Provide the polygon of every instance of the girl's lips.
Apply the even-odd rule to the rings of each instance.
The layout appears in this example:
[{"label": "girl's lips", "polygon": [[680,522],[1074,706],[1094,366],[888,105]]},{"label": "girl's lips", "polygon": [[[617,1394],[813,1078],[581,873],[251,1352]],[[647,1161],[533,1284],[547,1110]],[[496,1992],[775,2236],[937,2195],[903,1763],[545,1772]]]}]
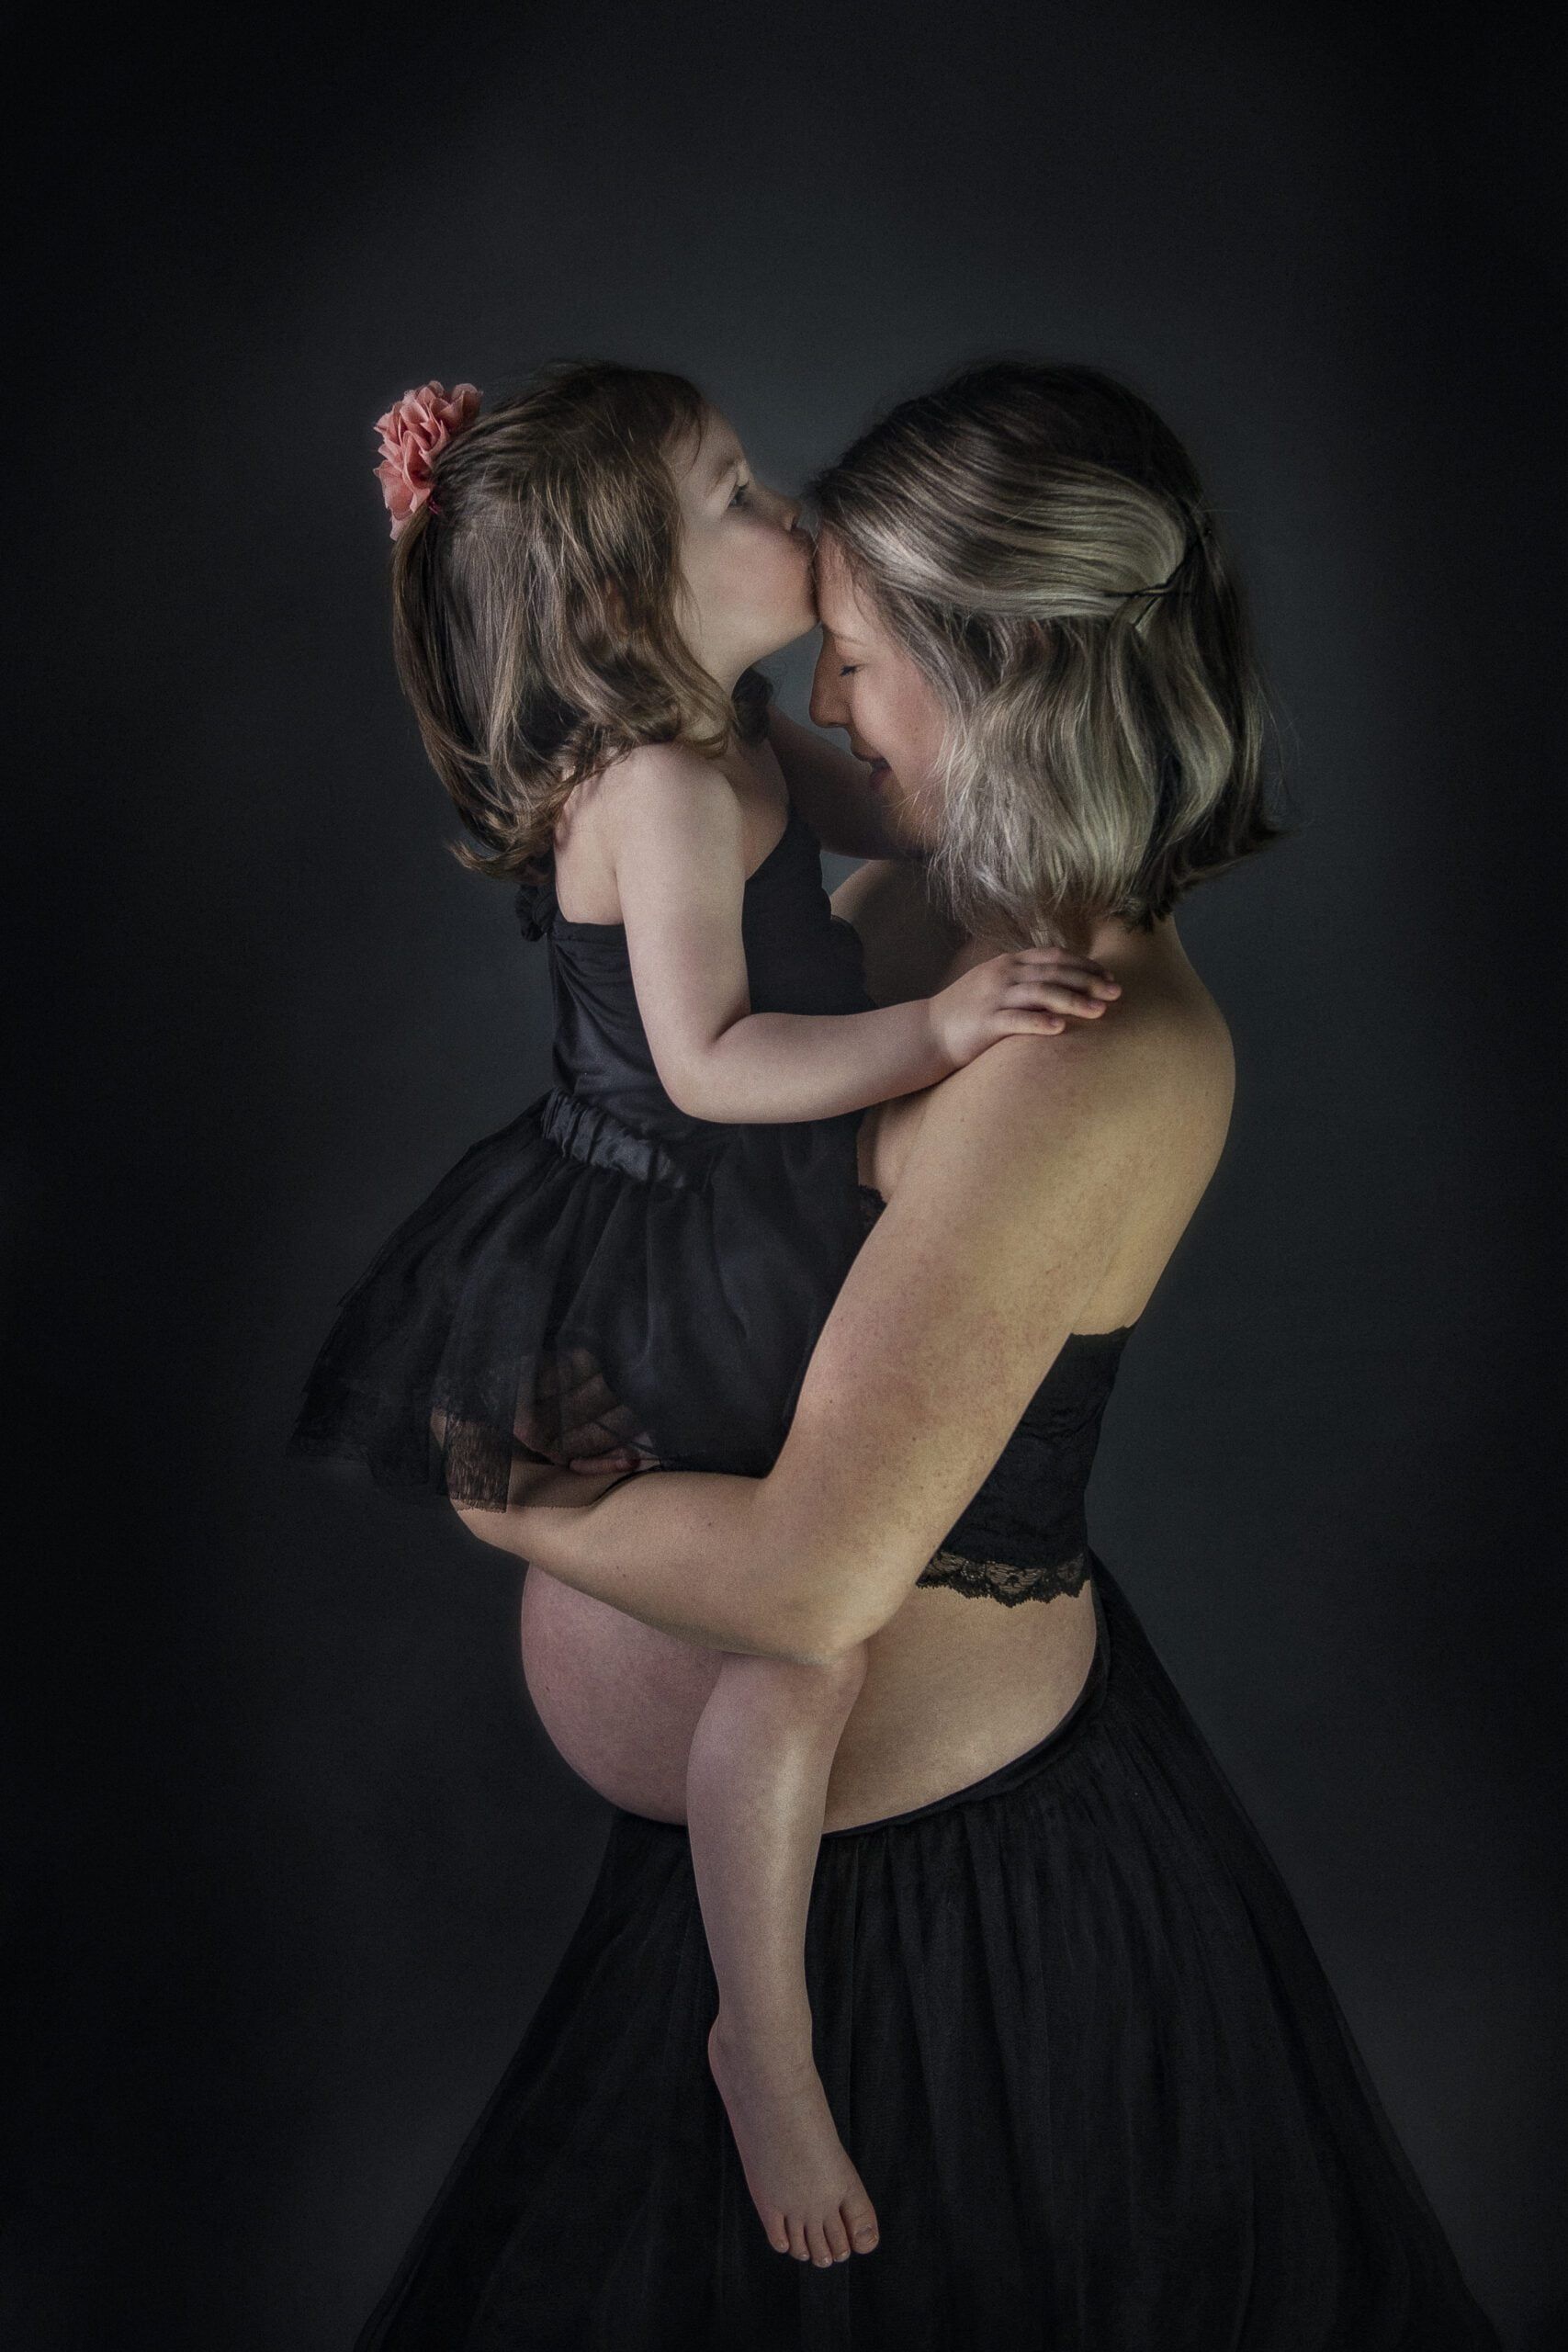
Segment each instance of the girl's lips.
[{"label": "girl's lips", "polygon": [[868,771],[868,782],[874,789],[888,774],[888,763],[885,759],[875,758],[869,763]]}]

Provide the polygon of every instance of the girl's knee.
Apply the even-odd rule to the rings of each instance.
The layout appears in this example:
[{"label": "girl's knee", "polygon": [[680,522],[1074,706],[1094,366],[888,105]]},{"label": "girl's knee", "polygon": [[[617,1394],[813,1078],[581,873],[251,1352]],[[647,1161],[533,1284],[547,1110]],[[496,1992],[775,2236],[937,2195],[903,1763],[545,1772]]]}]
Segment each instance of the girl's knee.
[{"label": "girl's knee", "polygon": [[818,1669],[832,1677],[835,1689],[852,1697],[858,1694],[865,1679],[869,1656],[869,1645],[862,1642],[839,1654]]},{"label": "girl's knee", "polygon": [[847,1713],[858,1696],[865,1679],[868,1654],[867,1645],[861,1643],[827,1659],[786,1666],[786,1672],[800,1679],[807,1703],[817,1703],[827,1713]]},{"label": "girl's knee", "polygon": [[852,1706],[864,1681],[868,1652],[866,1644],[858,1644],[830,1658],[807,1661],[735,1653],[726,1657],[722,1674],[737,1695],[748,1695],[755,1702],[777,1702],[799,1714],[843,1715]]}]

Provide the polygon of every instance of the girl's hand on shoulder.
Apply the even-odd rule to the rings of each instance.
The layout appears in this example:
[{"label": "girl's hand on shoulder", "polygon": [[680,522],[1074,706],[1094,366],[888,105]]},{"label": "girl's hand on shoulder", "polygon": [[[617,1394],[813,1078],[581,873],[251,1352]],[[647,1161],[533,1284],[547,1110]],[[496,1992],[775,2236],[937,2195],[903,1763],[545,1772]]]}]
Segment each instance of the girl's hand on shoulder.
[{"label": "girl's hand on shoulder", "polygon": [[968,1064],[989,1046],[1006,1035],[1059,1034],[1068,1020],[1099,1018],[1120,992],[1120,986],[1102,965],[1052,946],[1008,951],[978,964],[927,1001],[934,1041],[954,1070]]}]

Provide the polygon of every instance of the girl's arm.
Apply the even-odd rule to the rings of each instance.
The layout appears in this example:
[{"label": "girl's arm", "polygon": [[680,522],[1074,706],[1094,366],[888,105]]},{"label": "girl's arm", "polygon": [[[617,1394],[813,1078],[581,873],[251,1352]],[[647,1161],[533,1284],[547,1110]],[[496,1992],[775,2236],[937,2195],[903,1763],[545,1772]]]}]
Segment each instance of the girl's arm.
[{"label": "girl's arm", "polygon": [[913,853],[894,837],[868,785],[866,765],[818,731],[803,726],[770,705],[767,733],[794,803],[827,849],[846,855],[867,858],[909,858]]},{"label": "girl's arm", "polygon": [[677,745],[644,747],[621,763],[612,810],[615,873],[638,1007],[660,1081],[676,1106],[694,1118],[737,1124],[792,1122],[831,1116],[931,1086],[970,1061],[1000,1036],[1055,1031],[1069,1013],[1099,1013],[1116,989],[1101,968],[1053,949],[1024,948],[976,966],[938,994],[854,1014],[751,1013],[740,921],[748,853],[744,810],[734,787],[716,766]]},{"label": "girl's arm", "polygon": [[532,1471],[507,1512],[463,1512],[475,1533],[643,1622],[702,1645],[812,1661],[838,1657],[888,1622],[983,1481],[1110,1264],[1131,1202],[1166,1168],[1190,1169],[1182,1127],[1203,1147],[1213,1124],[1157,1042],[1127,1028],[1091,1041],[1079,1031],[1051,1041],[1008,1039],[931,1096],[891,1201],[857,1257],[812,1355],[785,1446],[765,1478],[655,1471],[614,1482]]}]

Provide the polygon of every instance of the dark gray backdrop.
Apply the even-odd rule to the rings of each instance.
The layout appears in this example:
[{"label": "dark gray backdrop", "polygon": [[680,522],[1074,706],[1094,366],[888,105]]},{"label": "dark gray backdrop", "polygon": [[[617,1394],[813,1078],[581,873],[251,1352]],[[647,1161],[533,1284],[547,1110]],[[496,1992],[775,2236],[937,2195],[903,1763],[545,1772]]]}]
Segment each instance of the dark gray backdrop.
[{"label": "dark gray backdrop", "polygon": [[[540,1736],[515,1668],[516,1571],[449,1522],[279,1460],[297,1385],[339,1292],[441,1171],[545,1083],[546,977],[497,888],[465,875],[391,673],[372,417],[427,374],[498,391],[547,355],[599,351],[685,368],[730,413],[764,474],[792,484],[890,399],[965,356],[1017,345],[1110,365],[1145,388],[1190,443],[1243,553],[1288,730],[1300,841],[1190,901],[1181,932],[1235,1029],[1240,1091],[1228,1156],[1126,1363],[1091,1497],[1095,1533],[1277,1854],[1462,2265],[1518,2347],[1558,2342],[1564,2287],[1549,2225],[1562,2182],[1549,1987],[1559,1584],[1545,1401],[1562,1344],[1547,1286],[1560,676],[1549,635],[1563,582],[1546,336],[1559,311],[1544,153],[1551,68],[1514,19],[1197,6],[648,9],[616,1],[344,23],[278,17],[205,50],[53,21],[58,51],[28,108],[27,336],[10,382],[6,469],[30,724],[15,775],[19,1118],[6,1158],[17,1218],[18,1495],[43,1506],[22,1566],[12,1793],[23,1791],[6,1916],[29,1976],[7,2157],[12,2251],[0,2312],[28,2351],[334,2352],[348,2343],[525,2025],[586,1894],[608,1816]],[[777,666],[799,710],[806,649]]]}]

